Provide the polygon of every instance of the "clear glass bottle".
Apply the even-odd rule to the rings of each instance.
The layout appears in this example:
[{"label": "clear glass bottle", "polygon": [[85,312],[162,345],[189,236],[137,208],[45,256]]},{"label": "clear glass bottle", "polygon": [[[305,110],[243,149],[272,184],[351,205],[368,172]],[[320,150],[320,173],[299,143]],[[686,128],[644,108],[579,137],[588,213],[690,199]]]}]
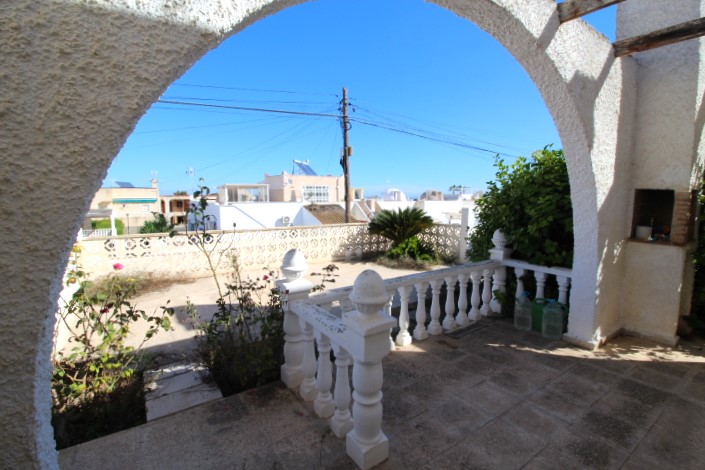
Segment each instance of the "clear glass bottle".
[{"label": "clear glass bottle", "polygon": [[548,304],[543,308],[542,329],[542,336],[545,338],[555,340],[560,340],[563,334],[564,322],[564,315],[562,307],[557,303],[555,299],[550,299]]},{"label": "clear glass bottle", "polygon": [[530,331],[532,327],[532,304],[529,298],[528,292],[524,292],[516,300],[514,310],[514,325],[517,330],[526,331]]}]

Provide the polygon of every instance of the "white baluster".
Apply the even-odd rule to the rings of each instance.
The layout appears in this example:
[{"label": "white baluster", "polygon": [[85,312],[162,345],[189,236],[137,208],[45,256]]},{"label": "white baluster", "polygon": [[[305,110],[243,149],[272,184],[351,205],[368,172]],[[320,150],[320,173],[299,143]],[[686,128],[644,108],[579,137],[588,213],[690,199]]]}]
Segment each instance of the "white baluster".
[{"label": "white baluster", "polygon": [[472,284],[471,301],[471,308],[468,316],[470,321],[477,321],[480,317],[480,301],[481,299],[480,294],[482,274],[480,271],[472,271],[470,274]]},{"label": "white baluster", "polygon": [[316,379],[316,384],[318,393],[314,401],[314,410],[319,417],[327,418],[334,414],[335,406],[331,392],[332,380],[332,369],[330,357],[331,346],[329,338],[325,334],[316,333],[319,354],[318,359],[318,367]]},{"label": "white baluster", "polygon": [[304,378],[303,371],[303,362],[305,345],[303,333],[298,316],[288,311],[288,302],[308,298],[312,283],[303,277],[307,269],[307,265],[303,253],[295,249],[287,252],[284,257],[280,269],[285,278],[276,282],[277,287],[283,295],[285,315],[283,325],[285,336],[284,353],[285,363],[281,367],[281,380],[290,388],[299,388]]},{"label": "white baluster", "polygon": [[468,324],[467,308],[468,304],[467,299],[467,287],[469,279],[469,274],[462,274],[458,276],[459,286],[458,312],[456,316],[456,322],[458,326],[464,326]]},{"label": "white baluster", "polygon": [[350,326],[350,341],[358,345],[357,351],[350,351],[354,358],[353,375],[353,416],[354,428],[346,435],[346,452],[360,468],[369,469],[387,459],[389,455],[389,440],[381,430],[382,416],[382,391],[383,373],[381,359],[389,353],[387,346],[387,330],[395,324],[394,320],[382,311],[385,302],[388,297],[381,277],[373,271],[367,269],[357,277],[350,297],[357,310],[342,320]]},{"label": "white baluster", "polygon": [[490,311],[498,315],[501,315],[502,306],[499,300],[497,299],[496,294],[498,292],[502,294],[506,291],[505,284],[506,286],[506,268],[502,266],[495,269],[493,277],[492,295],[492,299],[490,303]]},{"label": "white baluster", "polygon": [[396,344],[401,347],[411,344],[412,338],[408,330],[409,326],[408,300],[410,294],[411,286],[400,286],[398,290],[400,301],[399,327],[400,329],[396,339]]},{"label": "white baluster", "polygon": [[483,269],[483,283],[482,302],[482,306],[480,309],[482,316],[487,316],[490,312],[490,302],[492,298],[491,287],[492,278],[492,274],[493,270],[489,269]]},{"label": "white baluster", "polygon": [[303,380],[303,366],[304,346],[302,332],[299,322],[299,318],[294,314],[287,311],[284,315],[283,329],[285,333],[284,354],[285,363],[281,367],[281,380],[286,384],[288,388],[294,388],[299,387]]},{"label": "white baluster", "polygon": [[571,283],[571,279],[567,277],[563,276],[558,276],[556,277],[559,288],[558,302],[562,304],[567,305],[568,301],[568,290]]},{"label": "white baluster", "polygon": [[352,362],[348,353],[344,348],[337,346],[335,347],[336,361],[336,376],[334,392],[334,400],[336,408],[334,415],[330,418],[330,424],[332,432],[339,438],[344,437],[349,431],[353,429],[353,422],[350,410],[351,393],[348,373],[349,367]]},{"label": "white baluster", "polygon": [[440,293],[443,280],[439,279],[436,279],[429,282],[432,290],[432,302],[430,310],[431,321],[428,327],[428,333],[431,335],[438,335],[442,333],[442,328],[439,321],[441,312],[440,305]]},{"label": "white baluster", "polygon": [[428,283],[421,282],[414,284],[417,294],[416,324],[413,334],[413,338],[417,340],[425,340],[429,336],[425,326],[426,316],[426,291],[428,287]]},{"label": "white baluster", "polygon": [[[384,305],[384,310],[383,308],[384,313],[390,316],[391,317],[393,317],[392,312],[393,298],[394,300],[395,293],[393,292],[388,302]],[[390,351],[394,351],[395,349],[395,345],[394,341],[392,337],[392,329],[390,329],[389,334]]]},{"label": "white baluster", "polygon": [[450,276],[445,278],[446,288],[447,292],[447,296],[445,304],[445,315],[443,323],[443,327],[447,330],[453,329],[457,327],[454,317],[455,309],[455,288],[456,280],[455,276]]},{"label": "white baluster", "polygon": [[313,327],[301,319],[300,324],[303,334],[304,353],[303,356],[303,365],[302,369],[304,377],[300,387],[300,394],[304,400],[311,401],[315,399],[318,393],[315,376],[316,370],[316,364]]},{"label": "white baluster", "polygon": [[523,296],[525,291],[523,277],[525,273],[525,269],[521,268],[515,268],[516,284],[515,298],[520,300]]},{"label": "white baluster", "polygon": [[547,275],[547,273],[536,271],[534,271],[534,275],[536,282],[536,298],[541,298],[541,299],[545,298],[545,286]]}]

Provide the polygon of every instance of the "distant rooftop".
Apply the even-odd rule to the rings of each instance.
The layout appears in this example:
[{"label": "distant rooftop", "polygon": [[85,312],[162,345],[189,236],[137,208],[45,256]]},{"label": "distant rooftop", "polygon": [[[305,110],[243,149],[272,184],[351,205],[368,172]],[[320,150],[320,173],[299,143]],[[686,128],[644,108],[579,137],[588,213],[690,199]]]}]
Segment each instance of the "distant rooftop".
[{"label": "distant rooftop", "polygon": [[[303,207],[308,211],[323,224],[345,224],[345,210],[340,206],[336,204],[325,204],[321,205],[317,204],[311,204]],[[362,223],[365,221],[355,219],[351,217],[350,223]]]},{"label": "distant rooftop", "polygon": [[120,188],[135,188],[135,186],[131,183],[129,182],[115,181],[115,185]]},{"label": "distant rooftop", "polygon": [[305,161],[293,160],[295,166],[293,172],[295,175],[297,165],[301,174],[311,176],[319,176],[311,167],[308,160]]}]

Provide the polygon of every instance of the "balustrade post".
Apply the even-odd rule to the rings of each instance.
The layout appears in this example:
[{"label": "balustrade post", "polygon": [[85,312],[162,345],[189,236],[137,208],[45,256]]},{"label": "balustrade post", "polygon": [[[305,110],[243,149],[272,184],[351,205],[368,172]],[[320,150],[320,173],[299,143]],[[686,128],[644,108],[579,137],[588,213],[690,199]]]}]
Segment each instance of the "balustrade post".
[{"label": "balustrade post", "polygon": [[454,316],[455,310],[455,287],[456,279],[453,275],[445,278],[446,287],[447,295],[445,305],[445,315],[442,327],[447,330],[451,330],[457,327]]},{"label": "balustrade post", "polygon": [[476,321],[480,319],[481,312],[480,311],[480,304],[481,298],[480,294],[482,275],[481,271],[472,271],[470,274],[470,278],[472,283],[471,302],[471,308],[468,315],[470,321]]},{"label": "balustrade post", "polygon": [[458,312],[456,316],[456,322],[458,326],[464,326],[468,324],[468,320],[467,309],[468,305],[467,298],[467,287],[469,279],[469,274],[460,274],[458,278],[459,284]]},{"label": "balustrade post", "polygon": [[400,286],[398,289],[400,299],[399,332],[396,339],[396,344],[401,347],[411,344],[412,338],[408,330],[409,326],[408,300],[410,294],[411,286]]},{"label": "balustrade post", "polygon": [[536,294],[535,298],[541,298],[541,299],[545,298],[545,286],[547,275],[547,273],[538,271],[534,271],[534,275],[536,282]]},{"label": "balustrade post", "polygon": [[353,429],[353,422],[350,410],[351,393],[348,372],[351,362],[350,356],[346,350],[339,346],[335,346],[334,349],[336,358],[335,362],[336,366],[336,373],[334,391],[334,402],[336,407],[334,415],[330,418],[330,424],[332,432],[339,438],[346,436],[348,432]]},{"label": "balustrade post", "polygon": [[515,299],[520,299],[523,297],[525,290],[524,286],[523,277],[525,273],[525,268],[515,268],[514,270],[516,278],[516,284]]},{"label": "balustrade post", "polygon": [[427,339],[428,335],[425,324],[426,318],[426,291],[429,285],[425,282],[421,282],[414,284],[417,294],[417,307],[415,316],[416,320],[416,326],[413,333],[413,338],[417,340],[423,340]]},{"label": "balustrade post", "polygon": [[569,277],[561,276],[557,276],[556,279],[558,284],[559,290],[558,302],[566,306],[568,302],[568,290],[572,281]]},{"label": "balustrade post", "polygon": [[491,286],[493,270],[489,269],[483,269],[483,284],[482,301],[482,305],[480,309],[482,316],[488,316],[490,312],[490,302],[492,298]]},{"label": "balustrade post", "polygon": [[319,417],[327,418],[334,414],[335,406],[331,392],[332,380],[332,369],[330,355],[331,348],[330,339],[324,334],[317,332],[316,337],[318,348],[318,363],[316,379],[316,384],[318,392],[314,402],[314,410]]},{"label": "balustrade post", "polygon": [[280,269],[286,279],[275,282],[283,299],[284,316],[283,327],[285,335],[284,354],[284,362],[280,370],[281,379],[288,388],[296,388],[300,386],[303,380],[303,366],[304,350],[303,333],[297,316],[288,309],[288,301],[307,299],[313,284],[302,277],[308,268],[303,253],[297,250],[290,250],[285,256]]},{"label": "balustrade post", "polygon": [[360,468],[368,469],[387,459],[389,454],[389,444],[387,436],[382,432],[382,394],[381,390],[383,379],[382,358],[388,354],[388,331],[395,323],[394,319],[382,311],[388,297],[382,278],[373,270],[366,270],[357,277],[350,298],[357,309],[342,319],[349,328],[350,334],[346,340],[350,343],[346,348],[354,359],[353,374],[353,430],[348,433],[346,439],[346,452]]},{"label": "balustrade post", "polygon": [[[394,300],[395,293],[393,292],[390,297],[388,301],[385,305],[383,310],[385,314],[391,316],[389,317],[393,317],[392,312],[393,298]],[[392,337],[392,329],[390,329],[389,334],[389,342],[390,352],[395,350],[395,343]]]},{"label": "balustrade post", "polygon": [[438,335],[442,333],[442,327],[439,320],[441,311],[440,308],[440,293],[443,280],[441,279],[436,279],[429,282],[432,290],[432,302],[430,310],[431,321],[428,327],[428,333],[431,335]]},{"label": "balustrade post", "polygon": [[300,386],[300,394],[303,399],[307,401],[311,401],[315,399],[318,393],[317,385],[315,376],[317,367],[315,355],[314,334],[313,327],[301,318],[300,324],[303,334],[302,333],[304,348],[302,373],[303,371],[303,380]]},{"label": "balustrade post", "polygon": [[490,312],[500,316],[502,307],[501,303],[497,297],[497,293],[500,293],[500,295],[506,292],[506,268],[503,266],[495,269],[493,277],[492,296],[490,303]]}]

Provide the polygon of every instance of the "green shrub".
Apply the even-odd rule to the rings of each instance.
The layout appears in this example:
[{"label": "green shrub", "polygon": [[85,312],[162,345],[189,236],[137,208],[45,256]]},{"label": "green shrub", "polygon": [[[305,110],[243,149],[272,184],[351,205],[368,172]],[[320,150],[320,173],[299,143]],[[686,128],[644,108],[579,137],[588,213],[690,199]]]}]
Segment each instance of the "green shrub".
[{"label": "green shrub", "polygon": [[157,212],[152,212],[154,220],[148,220],[140,227],[139,232],[140,234],[163,233],[171,233],[174,229],[174,225],[168,222],[164,214]]},{"label": "green shrub", "polygon": [[569,181],[563,150],[551,150],[547,147],[533,153],[530,159],[521,157],[508,166],[499,158],[496,162],[496,180],[488,183],[488,190],[477,202],[476,213],[477,225],[469,238],[468,258],[474,262],[488,259],[490,250],[493,246],[491,239],[495,230],[500,229],[504,232],[509,246],[513,248],[512,257],[545,266],[571,267],[573,258],[573,223]]},{"label": "green shrub", "polygon": [[[171,330],[172,308],[162,307],[161,312],[150,315],[136,308],[130,301],[136,291],[135,279],[112,275],[103,280],[100,289],[90,281],[78,262],[79,247],[75,245],[66,278],[68,285],[80,285],[75,293],[58,311],[59,320],[69,333],[67,350],[56,351],[52,381],[53,410],[52,415],[57,443],[60,448],[139,424],[144,421],[141,376],[145,364],[141,346],[160,330]],[[136,322],[146,322],[147,328],[138,347],[127,345],[128,336]],[[119,271],[123,266],[117,262],[113,267]]]},{"label": "green shrub", "polygon": [[411,208],[399,209],[395,211],[385,210],[380,211],[368,225],[368,229],[369,233],[383,236],[391,241],[394,248],[406,240],[416,236],[433,226],[433,219],[420,208]]},{"label": "green shrub", "polygon": [[389,250],[384,254],[391,259],[397,259],[403,257],[407,257],[415,260],[431,262],[437,260],[433,249],[421,241],[418,237],[414,236],[403,241],[399,244]]},{"label": "green shrub", "polygon": [[[92,229],[111,229],[111,223],[110,219],[101,219],[99,220],[92,220],[91,225]],[[119,219],[115,219],[115,224],[117,235],[124,235],[124,229],[125,225],[123,221]]]}]

